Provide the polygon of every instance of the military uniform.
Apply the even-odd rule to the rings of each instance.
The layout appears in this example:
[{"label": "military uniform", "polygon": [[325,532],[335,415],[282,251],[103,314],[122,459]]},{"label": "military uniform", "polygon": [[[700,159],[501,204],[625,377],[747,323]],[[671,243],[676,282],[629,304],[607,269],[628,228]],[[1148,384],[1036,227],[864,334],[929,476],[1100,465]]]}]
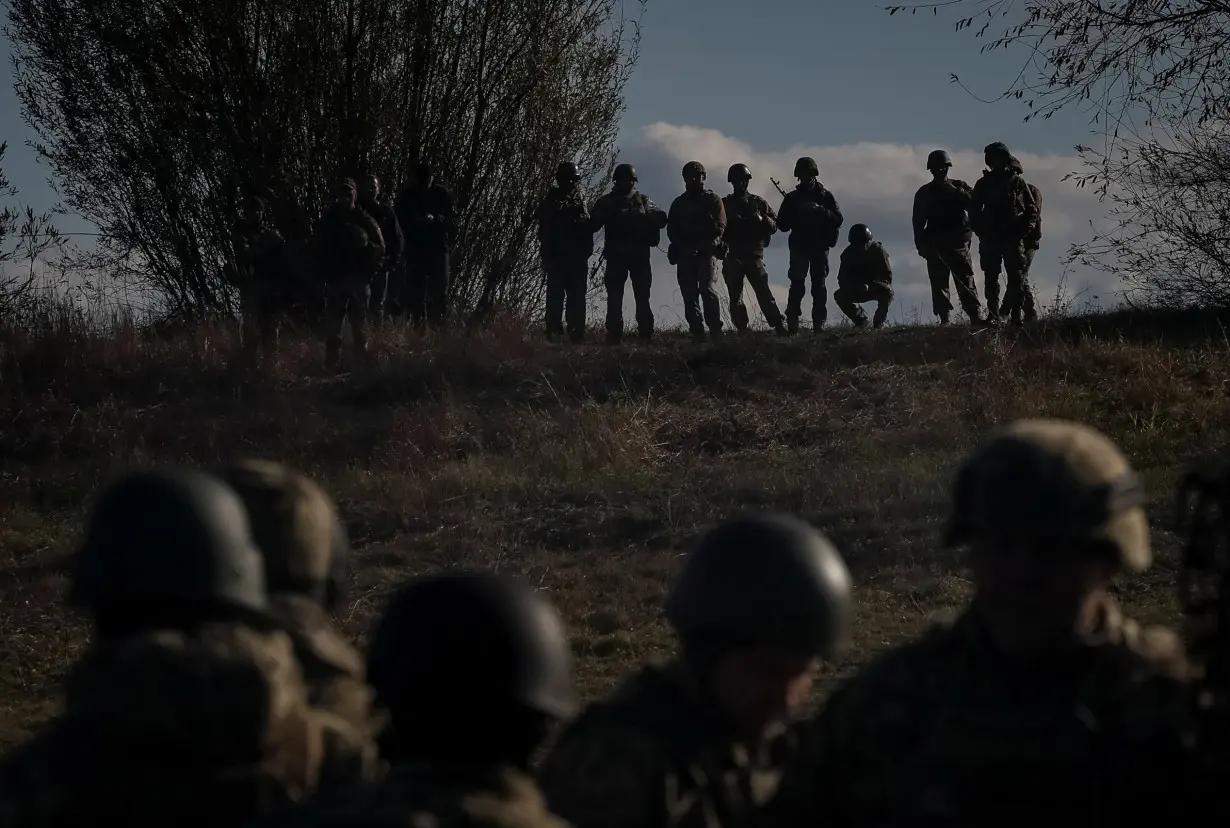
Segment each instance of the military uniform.
[{"label": "military uniform", "polygon": [[[833,194],[814,178],[808,182],[802,182],[786,195],[778,212],[777,226],[779,230],[790,233],[788,244],[790,260],[788,276],[790,282],[786,314],[788,328],[792,332],[798,331],[798,321],[802,314],[802,303],[807,291],[807,279],[810,272],[813,303],[813,326],[818,332],[827,321],[827,291],[825,286],[829,271],[828,251],[836,245],[844,218]],[[796,164],[795,177],[818,175],[818,168],[813,159],[803,158]]]},{"label": "military uniform", "polygon": [[565,329],[573,343],[583,340],[586,326],[586,301],[589,261],[594,251],[594,230],[587,206],[577,186],[580,176],[575,164],[561,164],[557,174],[557,185],[551,188],[539,205],[537,215],[540,250],[546,277],[546,326],[548,337],[562,336]]},{"label": "military uniform", "polygon": [[[1030,293],[1030,298],[1024,301],[1031,305],[1035,302],[1032,292],[1032,283],[1029,277],[1034,260],[1039,249],[1042,235],[1042,195],[1040,189],[1034,184],[1027,182],[1028,187],[1036,205],[1038,214],[1036,224],[1033,229],[1025,238],[1024,255],[1025,273],[1026,277],[1025,284]],[[1016,162],[1018,169],[1020,162]]]},{"label": "military uniform", "polygon": [[[769,326],[781,333],[785,332],[782,315],[769,285],[769,277],[764,260],[764,250],[777,229],[777,215],[766,200],[760,196],[749,192],[744,187],[742,193],[737,191],[722,198],[727,220],[726,230],[723,238],[727,246],[722,272],[728,290],[732,323],[739,332],[747,331],[749,324],[749,316],[743,297],[745,279],[750,285]],[[731,166],[727,181],[750,180],[751,174],[745,165]]]},{"label": "military uniform", "polygon": [[[1124,617],[1102,586],[1086,593],[1088,572],[1141,571],[1151,562],[1140,482],[1116,448],[1099,433],[1073,423],[1021,420],[992,435],[969,459],[958,476],[946,543],[970,545],[976,596],[960,617],[877,659],[829,697],[806,740],[805,752],[763,816],[765,826],[968,825],[1142,824],[1171,810],[1173,771],[1184,766],[1188,666],[1178,637],[1168,629],[1143,627]],[[1005,638],[1004,605],[1024,625]],[[1076,606],[1076,619],[1050,613],[1057,604],[1061,614]],[[1051,586],[1061,572],[1076,585]],[[1038,635],[1042,637],[1013,642],[1012,634]],[[999,572],[988,581],[979,573]]]},{"label": "military uniform", "polygon": [[136,826],[237,824],[320,791],[345,788],[372,778],[379,770],[372,742],[331,715],[311,708],[289,638],[270,623],[259,554],[253,546],[243,505],[234,493],[214,477],[193,471],[172,469],[131,474],[107,489],[92,510],[84,543],[75,561],[70,600],[91,613],[95,629],[90,649],[70,673],[64,714],[0,764],[0,826],[79,826],[112,822]]},{"label": "military uniform", "polygon": [[[756,697],[754,719],[742,719],[727,700],[734,694],[716,692],[722,676],[743,672],[744,658],[801,660],[805,671],[814,668],[813,659],[833,657],[844,647],[850,616],[850,580],[843,561],[824,537],[797,518],[773,515],[732,520],[706,533],[688,557],[666,600],[665,614],[679,638],[683,655],[663,667],[650,666],[623,684],[609,699],[591,705],[566,729],[540,767],[540,781],[551,809],[579,828],[732,828],[743,825],[774,793],[783,769],[797,753],[792,710],[761,715],[763,697]],[[747,684],[772,687],[777,682],[752,679]]]},{"label": "military uniform", "polygon": [[864,224],[851,227],[850,243],[841,255],[838,276],[838,288],[834,293],[834,299],[839,308],[860,328],[868,324],[866,315],[859,303],[874,301],[878,304],[873,319],[874,328],[879,328],[884,324],[893,295],[892,284],[892,268],[888,253],[881,243],[871,240],[871,234]]},{"label": "military uniform", "polygon": [[339,607],[348,577],[348,542],[332,501],[317,484],[280,463],[250,460],[231,465],[219,475],[242,497],[248,514],[254,540],[262,555],[272,617],[290,637],[307,685],[310,704],[336,715],[360,733],[372,730],[371,691],[366,682],[362,656],[336,629],[329,615]]},{"label": "military uniform", "polygon": [[[948,322],[953,308],[950,292],[950,282],[954,285],[962,308],[971,321],[980,321],[983,313],[974,278],[974,271],[970,251],[972,232],[969,224],[968,211],[972,205],[973,191],[965,181],[944,176],[922,186],[916,192],[913,203],[912,222],[915,247],[926,262],[932,297],[933,311],[942,322]],[[947,169],[952,165],[947,153],[941,150],[930,153],[928,170]]]},{"label": "military uniform", "polygon": [[323,273],[326,292],[325,342],[327,363],[335,365],[340,357],[342,327],[348,318],[356,352],[363,357],[368,353],[367,327],[371,285],[385,257],[385,246],[379,223],[354,203],[355,185],[347,179],[338,185],[338,193],[344,197],[349,192],[351,204],[336,203],[328,207],[318,223],[315,234],[317,263]]},{"label": "military uniform", "polygon": [[266,358],[273,358],[278,342],[280,316],[290,304],[285,242],[280,233],[264,221],[264,202],[255,198],[249,200],[250,214],[237,221],[232,232],[234,258],[225,269],[227,280],[239,290],[241,322],[241,346],[245,362],[254,362],[261,350]]},{"label": "military uniform", "polygon": [[[669,257],[676,265],[678,282],[684,306],[685,319],[694,338],[704,338],[706,327],[713,336],[720,335],[723,325],[716,287],[715,253],[719,249],[726,226],[726,217],[723,201],[716,193],[700,184],[697,189],[689,189],[675,199],[670,206],[666,228],[670,242]],[[697,162],[690,162],[684,169],[685,179],[692,170],[703,183],[706,170]]]},{"label": "military uniform", "polygon": [[722,726],[709,717],[684,666],[676,662],[645,668],[621,686],[610,699],[591,705],[560,737],[539,770],[539,779],[552,809],[578,828],[726,828],[740,825],[773,795],[786,762],[793,757],[798,740],[793,728],[781,725],[754,742],[720,738]]},{"label": "military uniform", "polygon": [[363,197],[358,206],[376,221],[380,228],[385,245],[385,257],[373,280],[370,302],[370,309],[377,319],[383,319],[387,310],[394,311],[390,315],[397,315],[403,310],[399,307],[387,308],[388,295],[402,296],[405,288],[397,283],[400,275],[403,271],[401,267],[404,248],[404,236],[395,213],[389,205],[378,199]]},{"label": "military uniform", "polygon": [[[1020,322],[1023,314],[1027,321],[1036,317],[1033,295],[1027,279],[1027,239],[1038,232],[1039,209],[1028,186],[1017,170],[1021,168],[1004,145],[996,143],[988,146],[987,153],[999,152],[1008,157],[1008,166],[996,171],[985,172],[974,187],[969,212],[972,229],[979,237],[980,266],[984,273],[988,310],[995,315],[1010,314],[1014,322]],[[999,306],[1001,263],[1007,279],[1003,305]]]},{"label": "military uniform", "polygon": [[419,325],[425,322],[434,326],[442,325],[447,318],[451,273],[451,255],[458,233],[455,198],[447,188],[431,180],[432,172],[428,165],[420,163],[417,174],[423,183],[406,188],[397,199],[395,211],[405,237],[404,260],[405,273],[402,283],[406,293],[397,301],[408,308],[413,321]]},{"label": "military uniform", "polygon": [[[668,215],[650,199],[635,189],[636,173],[628,164],[616,168],[616,189],[598,198],[591,211],[595,231],[605,229],[603,257],[606,263],[604,282],[607,292],[606,332],[610,341],[618,342],[623,336],[623,300],[625,286],[630,280],[635,299],[638,334],[644,340],[653,335],[655,321],[650,300],[652,281],[651,249],[659,244],[661,231],[667,225]],[[621,177],[625,180],[624,189],[619,188]]]}]

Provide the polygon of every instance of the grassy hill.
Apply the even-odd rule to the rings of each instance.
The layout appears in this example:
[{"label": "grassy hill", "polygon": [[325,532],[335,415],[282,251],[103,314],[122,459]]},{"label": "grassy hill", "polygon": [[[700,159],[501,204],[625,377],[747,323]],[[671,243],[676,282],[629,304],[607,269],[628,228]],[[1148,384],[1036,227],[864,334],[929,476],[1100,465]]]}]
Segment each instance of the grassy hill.
[{"label": "grassy hill", "polygon": [[378,367],[351,375],[325,375],[316,341],[290,340],[280,364],[245,383],[226,368],[232,347],[225,332],[209,329],[153,336],[126,325],[103,336],[55,315],[31,329],[0,331],[0,742],[17,739],[53,710],[57,684],[84,644],[84,626],[60,606],[66,557],[77,540],[86,503],[105,479],[127,467],[174,460],[212,465],[240,454],[281,460],[312,474],[338,499],[355,546],[355,583],[340,623],[359,641],[398,579],[442,566],[480,566],[522,575],[548,592],[570,622],[585,694],[601,694],[637,662],[669,651],[671,639],[658,617],[662,595],[689,541],[715,521],[743,510],[777,509],[800,513],[834,537],[857,578],[859,613],[854,650],[833,671],[847,672],[878,651],[914,634],[935,614],[959,606],[969,593],[959,560],[936,546],[955,464],[987,429],[1018,416],[1055,416],[1084,420],[1112,434],[1145,473],[1159,503],[1153,516],[1159,560],[1152,572],[1122,583],[1122,599],[1143,620],[1175,622],[1176,539],[1167,531],[1173,482],[1182,465],[1222,449],[1230,432],[1230,348],[1219,316],[1122,314],[1048,321],[1022,331],[899,327],[871,333],[843,330],[780,341],[765,335],[699,347],[672,333],[649,345],[550,345],[515,321],[473,338],[427,341],[400,330],[380,333]]}]

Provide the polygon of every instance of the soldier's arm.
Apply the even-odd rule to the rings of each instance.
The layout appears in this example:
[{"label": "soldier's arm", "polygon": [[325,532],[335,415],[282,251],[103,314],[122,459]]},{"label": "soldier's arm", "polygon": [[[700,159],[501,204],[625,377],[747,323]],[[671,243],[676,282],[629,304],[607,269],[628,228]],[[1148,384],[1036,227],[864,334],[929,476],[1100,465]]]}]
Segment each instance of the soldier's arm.
[{"label": "soldier's arm", "polygon": [[975,184],[972,189],[968,211],[970,219],[971,227],[975,233],[981,236],[984,229],[983,217],[982,213],[985,199],[985,178],[981,178]]},{"label": "soldier's arm", "polygon": [[872,275],[874,283],[889,285],[892,283],[892,268],[890,256],[885,246],[881,244],[876,246],[876,253],[873,257],[873,267],[875,271]]},{"label": "soldier's arm", "polygon": [[666,211],[661,208],[651,199],[644,195],[647,215],[650,217],[652,225],[657,229],[662,229],[667,227],[668,223],[668,215]]},{"label": "soldier's arm", "polygon": [[827,214],[827,218],[839,229],[844,223],[844,217],[837,201],[832,192],[826,189],[822,198],[822,203]]},{"label": "soldier's arm", "polygon": [[912,215],[912,221],[913,235],[915,247],[921,250],[924,246],[924,235],[926,227],[928,201],[925,186],[917,191],[913,200]]},{"label": "soldier's arm", "polygon": [[669,210],[665,229],[666,229],[668,241],[673,244],[680,242],[676,237],[680,227],[680,215],[679,198],[676,198],[671,204]]},{"label": "soldier's arm", "polygon": [[596,200],[590,212],[590,218],[592,230],[595,233],[604,228],[609,220],[611,209],[611,201],[608,196],[603,195]]},{"label": "soldier's arm", "polygon": [[1027,236],[1033,232],[1036,228],[1039,217],[1039,209],[1032,193],[1022,178],[1017,177],[1017,189],[1020,194],[1022,209],[1021,223],[1023,235]]},{"label": "soldier's arm", "polygon": [[404,251],[405,243],[404,234],[396,213],[388,208],[388,214],[390,218],[391,238],[386,239],[387,259],[390,265],[395,265],[401,258]]},{"label": "soldier's arm", "polygon": [[369,238],[375,240],[372,246],[377,247],[383,250],[385,247],[385,240],[379,224],[374,217],[360,209],[359,214],[361,223]]},{"label": "soldier's arm", "polygon": [[788,194],[783,200],[777,216],[776,222],[778,230],[784,232],[790,232],[792,228],[792,223],[794,219],[791,200]]},{"label": "soldier's arm", "polygon": [[538,779],[551,811],[579,828],[644,828],[663,825],[669,818],[663,811],[666,805],[664,787],[665,771],[659,749],[649,738],[634,730],[608,725],[581,726],[565,732],[540,767]]},{"label": "soldier's arm", "polygon": [[849,284],[855,281],[853,277],[858,274],[852,273],[853,268],[850,262],[851,257],[843,253],[839,258],[839,264],[837,278],[838,285]]},{"label": "soldier's arm", "polygon": [[716,231],[714,235],[715,239],[720,239],[724,234],[727,224],[727,218],[724,203],[720,197],[714,194],[714,200],[715,204],[712,205],[714,222]]},{"label": "soldier's arm", "polygon": [[763,219],[764,225],[770,234],[775,233],[779,228],[778,218],[776,213],[770,205],[765,199],[759,199],[758,205],[764,218]]}]

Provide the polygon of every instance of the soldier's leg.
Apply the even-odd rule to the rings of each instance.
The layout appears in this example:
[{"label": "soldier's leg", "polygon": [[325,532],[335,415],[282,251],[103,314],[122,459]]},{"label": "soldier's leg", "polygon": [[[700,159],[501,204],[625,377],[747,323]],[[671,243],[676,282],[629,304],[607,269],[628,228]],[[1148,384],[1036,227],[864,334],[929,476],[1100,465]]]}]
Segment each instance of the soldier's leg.
[{"label": "soldier's leg", "polygon": [[450,257],[448,252],[435,252],[430,256],[426,284],[426,316],[429,323],[434,326],[443,326],[448,318],[448,299],[450,275]]},{"label": "soldier's leg", "polygon": [[1032,267],[1038,248],[1033,246],[1027,246],[1023,252],[1022,293],[1022,309],[1025,321],[1029,322],[1037,320],[1037,314],[1034,291],[1032,286],[1031,273]]},{"label": "soldier's leg", "polygon": [[883,326],[887,318],[889,307],[894,297],[894,293],[890,285],[878,284],[873,284],[869,291],[869,298],[877,302],[877,308],[873,316],[873,327],[878,329]]},{"label": "soldier's leg", "polygon": [[326,285],[326,306],[323,316],[323,330],[325,345],[325,356],[326,364],[331,366],[336,364],[340,356],[341,334],[347,315],[348,292],[344,283],[339,284],[335,278]]},{"label": "soldier's leg", "polygon": [[1006,284],[1004,294],[1004,310],[1011,315],[1011,321],[1015,324],[1021,324],[1024,299],[1024,289],[1025,254],[1023,242],[1005,244],[1002,249],[1004,271],[1006,276]]},{"label": "soldier's leg", "polygon": [[756,297],[760,308],[765,317],[767,323],[774,329],[780,333],[784,332],[783,318],[777,304],[776,299],[769,286],[769,276],[763,256],[751,256],[746,259],[744,265],[744,271]]},{"label": "soldier's leg", "polygon": [[355,280],[350,283],[347,310],[356,354],[365,356],[368,352],[368,311],[370,299],[370,283],[366,280]]},{"label": "soldier's leg", "polygon": [[403,305],[404,311],[411,319],[415,326],[421,328],[426,320],[426,279],[425,254],[419,251],[412,251],[407,254],[407,258],[403,286]]},{"label": "soldier's leg", "polygon": [[677,280],[681,295],[684,311],[685,320],[693,337],[703,337],[705,332],[704,320],[701,309],[701,293],[699,288],[700,274],[700,259],[693,257],[679,258],[676,265],[677,273]]},{"label": "soldier's leg", "polygon": [[548,337],[555,337],[560,336],[564,333],[563,319],[565,292],[566,265],[557,257],[544,257],[542,264],[546,278],[545,330]]},{"label": "soldier's leg", "polygon": [[815,331],[821,330],[825,325],[827,318],[827,303],[828,297],[826,283],[829,272],[828,250],[821,250],[813,253],[810,262],[810,269],[812,288],[813,312],[813,327]]},{"label": "soldier's leg", "polygon": [[705,324],[714,336],[720,335],[724,325],[721,315],[721,310],[717,290],[718,278],[715,258],[711,256],[705,256],[698,259],[696,265],[697,285],[703,310]]},{"label": "soldier's leg", "polygon": [[388,269],[382,268],[371,281],[371,299],[369,305],[369,317],[378,324],[382,323],[385,318],[389,282],[391,278]]},{"label": "soldier's leg", "polygon": [[799,319],[802,313],[802,301],[806,293],[806,281],[810,264],[810,258],[804,250],[792,248],[789,251],[789,262],[788,277],[789,285],[787,306],[785,314],[789,331],[793,333],[797,332]]},{"label": "soldier's leg", "polygon": [[630,270],[627,260],[622,258],[607,258],[605,267],[604,282],[607,293],[607,303],[606,328],[608,340],[617,341],[622,338],[624,325],[623,316],[624,287],[630,276]]},{"label": "soldier's leg", "polygon": [[961,307],[972,322],[977,323],[984,320],[985,312],[978,294],[973,263],[968,245],[962,245],[953,249],[941,252],[951,272],[953,281]]},{"label": "soldier's leg", "polygon": [[655,321],[651,303],[652,273],[652,266],[648,248],[641,257],[639,256],[630,263],[629,275],[632,286],[636,304],[636,316],[639,338],[648,339],[653,336]]},{"label": "soldier's leg", "polygon": [[865,311],[857,304],[858,292],[840,287],[832,293],[834,300],[840,310],[858,327],[866,326],[867,322]]},{"label": "soldier's leg", "polygon": [[589,261],[587,257],[575,256],[557,264],[564,272],[563,280],[566,306],[565,317],[567,332],[572,342],[581,342],[584,337],[586,322],[586,304],[589,269]]},{"label": "soldier's leg", "polygon": [[938,251],[933,250],[928,252],[926,259],[927,272],[930,285],[933,308],[933,312],[943,323],[947,323],[953,308],[950,295],[950,268]]},{"label": "soldier's leg", "polygon": [[733,326],[740,332],[746,331],[749,324],[749,318],[747,309],[743,299],[745,271],[744,262],[732,252],[728,252],[722,264],[722,275],[728,291],[729,303],[729,310]]},{"label": "soldier's leg", "polygon": [[996,319],[1002,316],[1003,308],[1000,303],[1000,281],[1002,252],[998,244],[986,241],[980,241],[978,253],[980,268],[984,275],[984,290],[987,307],[987,317]]}]

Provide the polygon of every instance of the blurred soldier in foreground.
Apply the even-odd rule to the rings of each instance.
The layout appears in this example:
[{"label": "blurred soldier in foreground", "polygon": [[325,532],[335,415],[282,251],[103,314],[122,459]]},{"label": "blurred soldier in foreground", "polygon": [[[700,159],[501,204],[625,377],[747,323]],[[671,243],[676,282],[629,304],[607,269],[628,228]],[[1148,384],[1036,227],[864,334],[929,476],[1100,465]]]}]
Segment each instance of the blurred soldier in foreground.
[{"label": "blurred soldier in foreground", "polygon": [[[1027,283],[1026,240],[1038,233],[1039,210],[1031,191],[1018,171],[1020,167],[1004,143],[996,142],[985,147],[985,162],[989,168],[974,186],[969,210],[971,225],[980,240],[979,251],[980,265],[985,277],[985,289],[989,315],[1001,316],[1010,315],[1014,325],[1036,318],[1032,292]],[[1003,306],[999,306],[1001,262],[1007,277]]]},{"label": "blurred soldier in foreground", "polygon": [[789,276],[790,283],[786,315],[789,333],[798,332],[803,300],[807,291],[807,279],[810,271],[813,305],[813,327],[818,333],[827,320],[827,292],[825,284],[829,271],[828,251],[836,245],[844,219],[835,197],[818,180],[819,171],[816,161],[808,156],[797,159],[794,172],[800,183],[784,197],[777,219],[778,230],[790,233],[788,244],[790,253]]},{"label": "blurred soldier in foreground", "polygon": [[740,334],[746,333],[749,325],[749,316],[743,297],[745,279],[749,282],[768,324],[780,335],[787,334],[783,318],[768,282],[769,277],[764,260],[764,251],[777,229],[776,214],[764,198],[748,191],[749,183],[753,175],[745,164],[734,164],[728,170],[728,182],[732,184],[733,192],[722,199],[727,220],[724,238],[727,248],[722,270],[728,291],[732,323]]},{"label": "blurred soldier in foreground", "polygon": [[404,295],[404,288],[398,284],[399,274],[403,272],[400,267],[404,244],[403,235],[394,210],[381,199],[380,181],[377,176],[368,174],[362,178],[358,205],[373,218],[380,227],[385,246],[385,259],[373,278],[370,308],[372,314],[378,322],[383,320],[386,308],[386,298],[389,293]]},{"label": "blurred soldier in foreground", "polygon": [[957,479],[945,544],[968,547],[975,596],[959,617],[878,658],[829,698],[809,735],[805,753],[764,816],[765,826],[962,825],[1145,824],[1176,796],[1166,772],[1180,766],[1187,666],[1180,639],[1168,629],[1143,627],[1123,615],[1109,594],[1116,573],[1144,571],[1152,559],[1142,483],[1118,449],[1100,433],[1075,423],[1026,419],[996,432],[967,459]]},{"label": "blurred soldier in foreground", "polygon": [[205,826],[242,824],[258,814],[324,789],[355,784],[374,769],[374,746],[331,715],[310,708],[291,642],[269,619],[260,556],[252,542],[243,505],[233,491],[213,477],[195,471],[174,469],[130,474],[107,489],[95,505],[74,566],[70,600],[90,613],[94,624],[91,646],[69,676],[65,713],[27,745],[8,757],[0,771],[0,826],[170,825]]},{"label": "blurred soldier in foreground", "polygon": [[603,257],[606,261],[605,286],[607,290],[607,307],[606,326],[608,342],[618,343],[623,337],[623,301],[625,285],[630,279],[636,303],[636,320],[640,339],[652,338],[655,322],[650,300],[652,281],[651,249],[660,243],[661,231],[667,224],[667,214],[645,195],[636,190],[637,174],[630,164],[620,164],[614,170],[612,191],[598,198],[592,210],[594,231],[605,229]]},{"label": "blurred soldier in foreground", "polygon": [[339,608],[348,576],[349,545],[344,528],[329,497],[317,484],[283,465],[250,459],[225,468],[222,476],[241,497],[249,515],[254,541],[262,556],[271,615],[290,636],[308,688],[311,705],[332,712],[359,732],[370,730],[371,693],[365,682],[362,656],[336,630],[329,616]]},{"label": "blurred soldier in foreground", "polygon": [[948,177],[952,162],[947,152],[936,150],[928,155],[927,168],[934,180],[918,189],[914,198],[912,216],[914,242],[918,253],[926,261],[932,296],[933,310],[941,324],[948,325],[953,307],[950,292],[950,280],[955,286],[959,302],[972,323],[983,322],[983,311],[976,287],[970,251],[972,236],[967,211],[971,208],[973,191],[965,181]]},{"label": "blurred soldier in foreground", "polygon": [[296,809],[260,825],[419,825],[443,828],[570,828],[550,813],[530,773],[531,757],[540,748],[553,724],[575,710],[570,649],[562,623],[554,609],[528,586],[502,577],[473,573],[451,573],[414,580],[394,596],[375,631],[369,651],[368,676],[377,692],[377,703],[388,710],[391,724],[382,737],[381,752],[391,766],[384,782]]},{"label": "blurred soldier in foreground", "polygon": [[893,297],[891,264],[888,253],[880,242],[873,241],[870,229],[864,224],[855,224],[849,229],[849,246],[841,253],[838,277],[838,288],[834,293],[834,299],[839,308],[850,318],[856,327],[862,328],[867,325],[867,317],[859,303],[874,301],[878,303],[873,319],[873,327],[877,329],[882,327],[887,317],[889,305]]},{"label": "blurred soldier in foreground", "polygon": [[706,324],[712,337],[719,337],[723,326],[716,287],[715,255],[724,256],[722,237],[726,227],[726,216],[722,199],[704,185],[706,170],[700,162],[690,160],[682,170],[686,191],[673,201],[668,212],[667,234],[669,239],[668,260],[677,267],[677,278],[683,301],[685,317],[694,340],[704,341],[706,337]]},{"label": "blurred soldier in foreground", "polygon": [[567,333],[573,343],[583,341],[586,324],[586,300],[589,260],[594,250],[594,230],[587,206],[579,190],[580,172],[576,163],[564,162],[559,165],[556,174],[556,185],[550,189],[540,204],[537,216],[541,258],[546,275],[546,335],[555,340],[564,334],[566,317]]},{"label": "blurred soldier in foreground", "polygon": [[397,301],[407,307],[415,324],[421,327],[425,323],[435,327],[443,326],[448,316],[448,298],[450,287],[451,252],[456,241],[457,231],[455,200],[448,189],[435,181],[434,170],[429,163],[419,162],[415,166],[410,184],[397,199],[395,211],[405,237],[405,295]]},{"label": "blurred soldier in foreground", "polygon": [[263,200],[252,195],[245,199],[243,215],[233,226],[234,259],[223,268],[227,281],[238,289],[240,301],[242,358],[246,366],[256,364],[262,350],[266,359],[274,359],[278,341],[279,316],[289,307],[289,289],[285,243],[278,231],[266,222],[265,205]]},{"label": "blurred soldier in foreground", "polygon": [[790,717],[809,701],[819,659],[833,660],[843,650],[851,614],[850,578],[842,559],[826,538],[803,521],[787,515],[737,519],[709,532],[690,555],[666,602],[666,614],[680,639],[681,657],[663,667],[648,667],[619,687],[611,698],[590,706],[567,728],[540,769],[540,780],[552,810],[579,828],[718,828],[740,825],[772,795],[784,766],[795,754],[796,740]]},{"label": "blurred soldier in foreground", "polygon": [[349,319],[356,355],[365,361],[368,357],[367,318],[372,280],[383,264],[385,257],[385,247],[382,233],[376,221],[357,205],[355,184],[350,178],[343,178],[334,185],[335,201],[325,211],[318,224],[316,232],[316,260],[323,273],[326,290],[325,353],[326,364],[331,368],[336,367],[340,359],[342,325]]}]

